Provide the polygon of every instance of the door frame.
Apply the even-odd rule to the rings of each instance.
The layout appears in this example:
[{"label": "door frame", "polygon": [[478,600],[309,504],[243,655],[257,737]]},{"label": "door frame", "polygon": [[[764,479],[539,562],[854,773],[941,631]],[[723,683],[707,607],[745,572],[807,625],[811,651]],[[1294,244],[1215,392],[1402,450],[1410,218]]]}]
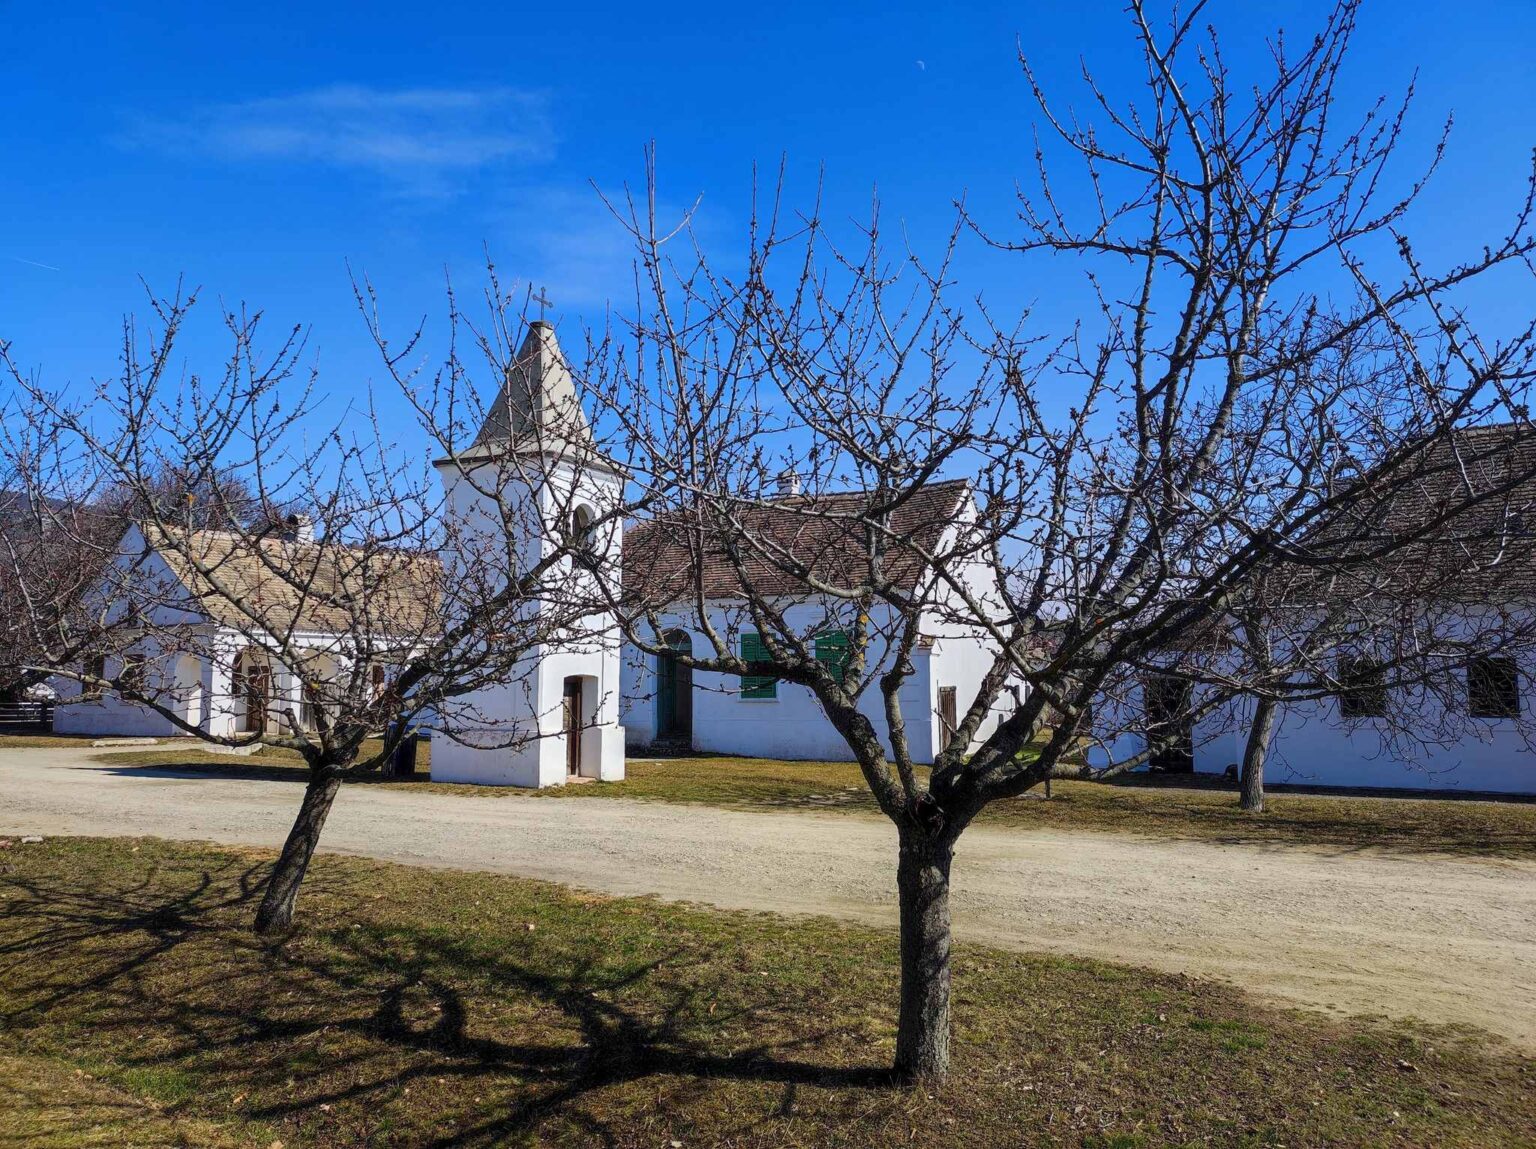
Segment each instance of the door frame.
[{"label": "door frame", "polygon": [[569,676],[564,679],[562,698],[562,729],[565,737],[567,778],[580,776],[582,763],[581,741],[584,723],[582,717],[583,689],[581,676]]},{"label": "door frame", "polygon": [[1152,771],[1162,773],[1193,773],[1194,769],[1193,722],[1190,713],[1194,685],[1188,680],[1170,674],[1152,673],[1143,679],[1143,709],[1148,729],[1144,733],[1148,743],[1152,741],[1151,726],[1166,727],[1161,733],[1171,736],[1163,747],[1148,757],[1148,766]]},{"label": "door frame", "polygon": [[938,699],[937,707],[940,731],[940,749],[948,745],[949,741],[958,728],[957,699],[957,689],[953,686],[939,686],[937,691]]},{"label": "door frame", "polygon": [[[656,738],[686,737],[691,747],[693,730],[692,668],[681,663],[673,653],[663,652],[656,656],[657,678],[656,719]],[[663,636],[670,650],[688,654],[692,647],[691,638],[685,631],[673,630]]]}]

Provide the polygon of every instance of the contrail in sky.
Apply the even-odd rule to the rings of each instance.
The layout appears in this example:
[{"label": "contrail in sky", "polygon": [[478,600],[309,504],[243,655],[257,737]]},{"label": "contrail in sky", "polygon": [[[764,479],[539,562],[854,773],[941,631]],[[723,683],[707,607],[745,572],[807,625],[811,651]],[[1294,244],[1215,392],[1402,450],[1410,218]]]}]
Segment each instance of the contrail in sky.
[{"label": "contrail in sky", "polygon": [[26,259],[21,257],[9,256],[10,259],[17,262],[46,270],[57,272],[62,270],[54,266]]}]

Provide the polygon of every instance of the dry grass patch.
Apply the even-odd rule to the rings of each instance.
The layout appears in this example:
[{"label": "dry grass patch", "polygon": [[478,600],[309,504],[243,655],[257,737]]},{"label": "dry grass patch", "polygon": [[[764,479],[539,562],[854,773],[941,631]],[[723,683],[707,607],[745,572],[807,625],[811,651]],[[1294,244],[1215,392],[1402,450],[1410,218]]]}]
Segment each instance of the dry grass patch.
[{"label": "dry grass patch", "polygon": [[1297,844],[1349,850],[1371,848],[1410,853],[1446,853],[1477,857],[1536,859],[1536,804],[1516,801],[1330,795],[1287,792],[1269,794],[1263,814],[1253,815],[1240,811],[1234,790],[1184,788],[1171,785],[1148,786],[1132,782],[1119,784],[1056,782],[1051,801],[1030,797],[992,805],[977,824],[1125,832],[1237,844]]},{"label": "dry grass patch", "polygon": [[[31,1066],[87,1065],[102,1088],[152,1106],[154,1119],[229,1131],[255,1121],[291,1146],[856,1146],[1480,1146],[1530,1145],[1536,1138],[1533,1062],[1474,1034],[1323,1017],[1259,1005],[1232,989],[1136,969],[961,946],[957,952],[956,1061],[951,1085],[934,1091],[895,1088],[883,1074],[892,1051],[896,957],[893,933],[591,895],[499,876],[430,871],[325,855],[318,859],[300,908],[302,927],[282,944],[262,944],[246,932],[269,857],[153,841],[55,840],[0,852],[0,1054]],[[64,1149],[94,1144],[87,1129],[97,1096],[12,1090],[6,1120],[65,1130],[50,1142]]]},{"label": "dry grass patch", "polygon": [[[45,1056],[0,1055],[0,1143],[37,1149],[160,1149],[229,1149],[256,1144],[268,1146],[275,1138],[258,1126],[239,1120],[216,1122],[167,1111],[167,1103],[154,1097],[155,1081],[141,1077],[136,1081],[142,1096],[107,1083],[82,1066],[61,1063]],[[180,1089],[172,1107],[187,1099]]]},{"label": "dry grass patch", "polygon": [[48,734],[0,734],[0,751],[16,748],[88,748],[97,735]]}]

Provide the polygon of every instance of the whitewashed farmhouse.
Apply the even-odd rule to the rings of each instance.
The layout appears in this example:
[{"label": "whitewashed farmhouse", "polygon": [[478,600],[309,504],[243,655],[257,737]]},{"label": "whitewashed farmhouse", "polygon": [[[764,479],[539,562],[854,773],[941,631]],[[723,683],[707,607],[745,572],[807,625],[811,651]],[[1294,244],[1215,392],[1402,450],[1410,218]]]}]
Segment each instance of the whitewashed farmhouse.
[{"label": "whitewashed farmhouse", "polygon": [[[183,723],[217,737],[275,731],[313,723],[312,703],[299,670],[275,658],[273,635],[252,634],[251,617],[238,603],[260,604],[260,616],[309,659],[306,672],[328,680],[355,673],[377,681],[389,661],[400,657],[427,623],[435,560],[402,554],[384,577],[374,568],[366,582],[381,624],[360,649],[353,612],[340,609],[341,600],[361,593],[361,573],[345,566],[345,552],[317,547],[306,519],[294,515],[286,531],[257,542],[216,530],[191,531],[173,542],[136,523],[124,535],[94,597],[104,602],[104,617],[127,633],[140,628],[145,636],[121,656],[100,656],[82,669],[91,677],[118,676],[129,657],[151,696],[162,699]],[[56,679],[59,702],[53,726],[60,733],[170,737],[187,733],[164,714],[110,694],[92,694],[73,679]],[[274,570],[307,571],[305,594]]]},{"label": "whitewashed farmhouse", "polygon": [[[848,744],[827,721],[812,690],[765,675],[744,677],[692,670],[668,655],[648,655],[629,645],[625,651],[623,687],[624,722],[631,744],[644,753],[657,749],[793,759],[851,760]],[[745,605],[740,576],[708,540],[688,539],[686,529],[664,518],[638,524],[628,532],[625,592],[656,610],[666,642],[679,652],[711,650],[700,622],[700,602],[710,630],[728,639],[749,663],[761,643]],[[956,622],[935,595],[900,696],[902,721],[914,761],[928,764],[956,724],[957,711],[970,703],[993,659],[992,641],[978,629]],[[787,476],[776,498],[745,505],[739,510],[743,532],[774,539],[824,573],[857,567],[862,537],[840,524],[868,502],[862,493],[800,494]],[[976,507],[967,481],[934,482],[898,509],[889,528],[894,536],[912,538],[924,553],[951,551],[953,537],[974,522]],[[834,621],[844,604],[812,593],[791,575],[763,564],[752,575],[754,593],[786,602],[786,622],[800,633],[813,634],[816,659],[836,668],[847,658],[848,636]],[[883,665],[896,619],[891,609],[878,603],[869,612],[868,665]],[[897,555],[896,580],[905,593],[915,593],[934,576],[908,555]],[[878,730],[889,732],[882,693],[871,685],[861,697],[861,709]],[[984,566],[975,565],[973,594],[987,600]],[[1000,710],[978,729],[978,740],[987,737],[1003,714]]]},{"label": "whitewashed farmhouse", "polygon": [[[1433,466],[1427,479],[1395,499],[1376,530],[1408,537],[1436,511],[1471,492],[1490,492],[1492,497],[1459,518],[1450,534],[1407,549],[1395,560],[1415,594],[1406,612],[1413,620],[1419,659],[1402,668],[1346,643],[1324,648],[1308,659],[1310,678],[1332,677],[1338,688],[1279,706],[1265,773],[1269,782],[1332,787],[1536,794],[1536,521],[1536,491],[1517,477],[1529,473],[1533,444],[1527,431],[1506,424],[1461,431],[1454,447],[1438,445],[1433,451],[1457,451],[1453,466]],[[1167,773],[1226,773],[1242,762],[1255,703],[1242,697],[1205,711],[1199,703],[1208,687],[1191,684],[1200,669],[1191,658],[1217,670],[1231,656],[1223,639],[1177,655],[1186,672],[1147,672],[1138,691],[1097,708],[1105,742],[1090,757],[1098,764],[1143,755],[1150,741],[1137,725],[1159,732],[1150,768]],[[1304,607],[1295,618],[1278,617],[1270,642],[1283,651],[1289,634],[1305,633]],[[1387,572],[1376,580],[1390,586],[1394,574]]]}]

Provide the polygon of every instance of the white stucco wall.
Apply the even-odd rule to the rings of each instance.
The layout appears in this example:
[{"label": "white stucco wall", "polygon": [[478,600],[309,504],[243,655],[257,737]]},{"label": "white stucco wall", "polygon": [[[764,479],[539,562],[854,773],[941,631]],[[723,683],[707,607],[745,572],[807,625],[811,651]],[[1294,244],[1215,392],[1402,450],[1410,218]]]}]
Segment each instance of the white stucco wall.
[{"label": "white stucco wall", "polygon": [[[1388,701],[1400,717],[1412,714],[1418,737],[1392,738],[1391,724],[1374,718],[1343,720],[1334,698],[1284,704],[1278,716],[1265,771],[1267,782],[1325,786],[1536,794],[1536,722],[1536,692],[1530,667],[1521,667],[1521,719],[1474,719],[1459,711],[1444,719],[1438,698],[1403,686],[1392,689]],[[1242,699],[1195,723],[1194,768],[1201,773],[1220,773],[1241,762],[1252,703]],[[1133,697],[1122,704],[1104,703],[1097,707],[1099,732],[1109,739],[1109,747],[1089,754],[1094,765],[1126,758],[1144,749],[1145,739],[1138,731],[1138,701]]]},{"label": "white stucco wall", "polygon": [[[852,754],[809,688],[779,681],[775,699],[742,698],[736,676],[696,670],[693,674],[693,749],[700,752],[797,760],[851,760]],[[912,758],[919,763],[931,763],[938,734],[938,687],[952,685],[957,688],[957,715],[963,715],[990,663],[990,648],[976,636],[951,627],[952,633],[913,653],[914,674],[905,681],[899,697]],[[623,722],[634,753],[643,753],[656,734],[656,659],[631,645],[625,648],[622,669]],[[695,651],[704,657],[712,647],[690,612],[663,612],[662,629],[688,631]],[[826,610],[820,603],[809,601],[786,608],[786,622],[804,633],[811,633],[825,620]],[[753,629],[742,620],[739,606],[724,602],[712,605],[709,624],[721,635]],[[884,704],[877,682],[870,681],[861,696],[859,710],[888,738]],[[867,657],[874,668],[886,658],[886,644],[881,635],[889,616],[885,608],[878,607],[871,613],[872,639]],[[1011,710],[1012,696],[1006,696],[979,733],[984,738],[1001,715]]]},{"label": "white stucco wall", "polygon": [[[235,690],[235,665],[240,653],[262,649],[234,629],[206,622],[179,622],[174,643],[167,648],[152,635],[132,645],[126,653],[141,659],[146,691],[181,718],[212,737],[228,737],[244,730],[245,697]],[[126,702],[114,694],[87,697],[74,679],[53,679],[60,696],[53,723],[56,732],[100,736],[192,736],[154,707]],[[267,718],[269,730],[285,729],[289,712],[301,712],[302,700],[301,677],[270,654],[265,654],[271,673]],[[293,646],[314,651],[338,678],[350,672],[350,656],[338,649],[345,641],[341,636],[301,632],[288,637]],[[105,668],[109,678],[121,670],[121,658],[108,657]]]},{"label": "white stucco wall", "polygon": [[[432,777],[439,781],[530,787],[562,785],[568,781],[566,736],[562,727],[565,678],[582,678],[581,776],[614,782],[624,776],[624,731],[619,724],[620,648],[616,622],[610,614],[591,614],[565,639],[533,648],[505,682],[483,688],[444,708],[436,718],[444,733],[433,740]],[[502,520],[502,508],[510,508],[520,542],[515,561],[522,570],[555,549],[555,536],[574,507],[585,505],[601,517],[621,498],[621,480],[603,469],[528,462],[524,477],[510,477],[488,465],[464,475],[454,463],[439,464],[457,544],[443,557],[450,570],[463,570],[466,561],[480,565],[479,575],[492,588],[504,585],[511,572],[507,550],[508,524]],[[622,525],[600,529],[594,542],[596,572],[616,586],[621,576]],[[567,560],[564,572],[551,581],[569,580],[575,601],[590,597],[579,584],[600,576]],[[500,483],[500,504],[488,494]]]},{"label": "white stucco wall", "polygon": [[[1394,746],[1374,719],[1341,720],[1334,699],[1291,704],[1282,708],[1264,774],[1268,782],[1333,786],[1526,793],[1536,793],[1536,752],[1527,741],[1530,734],[1518,719],[1475,719],[1457,715],[1458,734],[1446,745],[1419,745],[1413,738]],[[1236,722],[1210,721],[1197,725],[1196,770],[1220,772],[1232,763],[1240,763],[1246,734],[1248,704],[1235,709]],[[1523,677],[1522,712],[1529,715],[1536,699],[1529,676]],[[1438,704],[1419,698],[1406,703],[1409,707],[1438,709]],[[1428,714],[1428,726],[1435,726],[1433,714]]]}]

